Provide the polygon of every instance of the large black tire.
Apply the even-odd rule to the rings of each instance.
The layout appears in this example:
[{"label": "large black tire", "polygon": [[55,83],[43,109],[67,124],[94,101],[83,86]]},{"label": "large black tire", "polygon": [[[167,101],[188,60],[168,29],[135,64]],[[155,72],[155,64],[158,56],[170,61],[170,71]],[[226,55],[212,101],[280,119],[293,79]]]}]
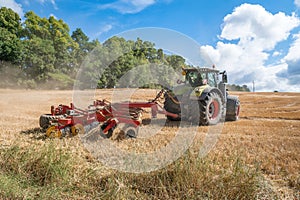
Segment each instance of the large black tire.
[{"label": "large black tire", "polygon": [[232,96],[228,95],[227,97],[226,112],[226,121],[237,121],[239,117],[240,107],[240,102],[237,96]]},{"label": "large black tire", "polygon": [[201,125],[214,125],[220,122],[222,118],[223,114],[223,106],[221,98],[219,94],[215,92],[211,92],[211,94],[210,92],[205,100],[203,100],[199,101],[200,119],[200,121],[199,119]]},{"label": "large black tire", "polygon": [[49,128],[51,121],[54,122],[52,121],[56,121],[64,116],[65,115],[54,115],[48,114],[44,114],[40,116],[39,120],[39,124],[41,128],[45,129]]},{"label": "large black tire", "polygon": [[[181,111],[180,104],[179,105],[178,100],[176,97],[172,97],[175,99],[174,100],[173,100],[170,98],[169,94],[166,93],[164,96],[165,100],[164,103],[164,109],[169,112],[172,113],[180,115]],[[171,121],[179,121],[180,119],[180,117],[175,118],[167,115],[167,119]],[[176,101],[178,102],[175,102],[173,101],[175,100]]]}]

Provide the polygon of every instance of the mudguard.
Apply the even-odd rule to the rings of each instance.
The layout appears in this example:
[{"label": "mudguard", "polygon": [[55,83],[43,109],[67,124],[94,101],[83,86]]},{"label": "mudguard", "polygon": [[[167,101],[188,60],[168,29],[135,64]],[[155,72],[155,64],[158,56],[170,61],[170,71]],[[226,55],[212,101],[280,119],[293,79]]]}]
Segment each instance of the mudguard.
[{"label": "mudguard", "polygon": [[190,96],[190,100],[204,100],[208,97],[209,93],[213,92],[218,93],[221,98],[223,104],[225,104],[225,100],[224,96],[221,91],[217,88],[213,87],[211,87],[208,85],[205,85],[197,87],[191,92]]}]

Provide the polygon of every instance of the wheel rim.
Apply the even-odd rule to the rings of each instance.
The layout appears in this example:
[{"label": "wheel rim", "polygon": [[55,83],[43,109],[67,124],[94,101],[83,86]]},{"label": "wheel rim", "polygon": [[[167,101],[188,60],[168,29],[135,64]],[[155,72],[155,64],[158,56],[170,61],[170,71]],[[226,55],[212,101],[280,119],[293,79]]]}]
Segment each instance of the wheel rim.
[{"label": "wheel rim", "polygon": [[61,131],[54,126],[53,126],[49,128],[48,128],[46,132],[46,136],[49,138],[60,138],[62,134],[61,135]]},{"label": "wheel rim", "polygon": [[209,109],[208,112],[209,119],[214,120],[216,117],[217,119],[217,117],[219,113],[219,103],[215,100],[213,100],[210,104],[208,108]]},{"label": "wheel rim", "polygon": [[136,138],[137,134],[137,128],[133,127],[134,126],[130,126],[128,127],[124,130],[124,131],[126,135],[126,137],[131,138]]},{"label": "wheel rim", "polygon": [[77,125],[73,125],[71,128],[72,137],[73,136],[75,136],[79,134],[84,134],[85,130],[84,132],[84,128],[82,124],[75,124]]}]

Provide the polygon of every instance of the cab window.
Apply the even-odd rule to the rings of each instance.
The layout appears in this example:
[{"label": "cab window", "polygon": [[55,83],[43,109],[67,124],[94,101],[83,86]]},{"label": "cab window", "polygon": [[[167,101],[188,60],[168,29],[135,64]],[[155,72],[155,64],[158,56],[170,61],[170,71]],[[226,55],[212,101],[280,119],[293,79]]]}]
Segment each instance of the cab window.
[{"label": "cab window", "polygon": [[215,77],[215,74],[213,73],[208,73],[207,76],[208,80],[208,84],[213,87],[216,87],[217,85]]}]

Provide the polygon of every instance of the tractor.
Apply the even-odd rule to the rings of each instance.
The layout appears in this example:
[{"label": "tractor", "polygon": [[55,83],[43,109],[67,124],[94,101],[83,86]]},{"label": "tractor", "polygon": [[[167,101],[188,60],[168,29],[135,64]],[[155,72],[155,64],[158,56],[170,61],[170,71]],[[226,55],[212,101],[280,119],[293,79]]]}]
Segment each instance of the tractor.
[{"label": "tractor", "polygon": [[185,80],[177,80],[178,85],[166,91],[164,95],[165,99],[164,104],[164,109],[168,112],[173,113],[178,115],[178,117],[166,116],[168,119],[174,121],[185,120],[196,123],[199,125],[214,125],[225,120],[228,121],[234,121],[238,120],[240,108],[240,102],[237,96],[228,95],[226,88],[227,79],[227,75],[226,71],[221,72],[213,67],[214,68],[182,68],[182,73],[185,77]]}]

